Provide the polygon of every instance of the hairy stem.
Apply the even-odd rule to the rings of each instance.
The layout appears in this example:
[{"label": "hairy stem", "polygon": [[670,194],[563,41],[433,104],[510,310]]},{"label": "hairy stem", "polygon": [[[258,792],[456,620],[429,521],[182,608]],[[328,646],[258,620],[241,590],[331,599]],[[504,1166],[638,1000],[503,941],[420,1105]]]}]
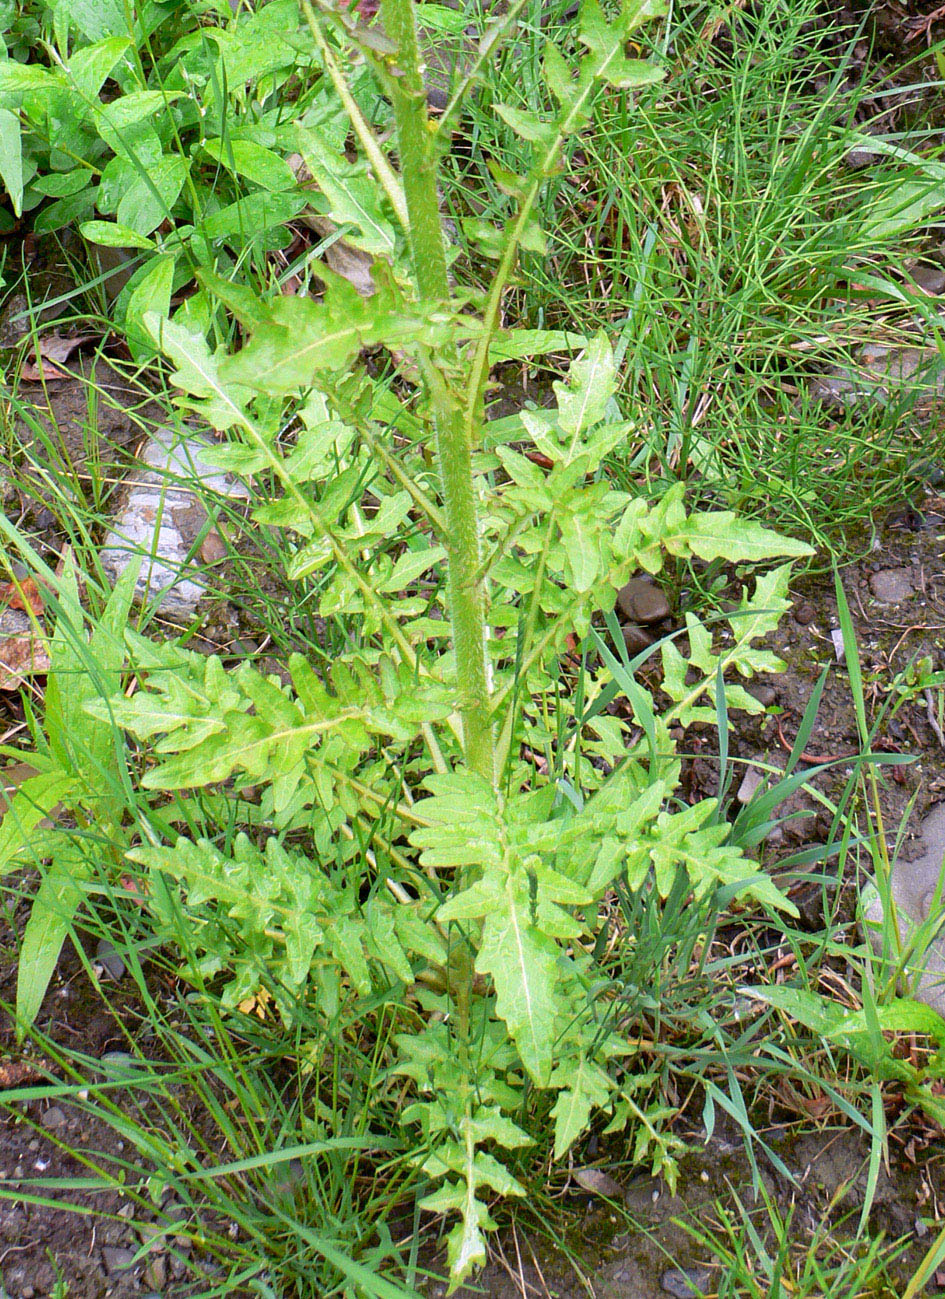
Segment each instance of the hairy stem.
[{"label": "hairy stem", "polygon": [[[433,407],[438,461],[447,525],[448,587],[460,712],[463,720],[464,750],[468,766],[493,784],[495,761],[485,637],[484,592],[479,578],[480,558],[478,515],[472,469],[471,440],[464,425],[462,398],[455,385],[459,359],[448,351],[434,356],[422,350],[419,361]],[[387,34],[397,49],[397,75],[391,82],[414,275],[420,300],[431,305],[448,303],[450,292],[436,186],[437,146],[429,117],[412,0],[382,0],[381,12]]]}]

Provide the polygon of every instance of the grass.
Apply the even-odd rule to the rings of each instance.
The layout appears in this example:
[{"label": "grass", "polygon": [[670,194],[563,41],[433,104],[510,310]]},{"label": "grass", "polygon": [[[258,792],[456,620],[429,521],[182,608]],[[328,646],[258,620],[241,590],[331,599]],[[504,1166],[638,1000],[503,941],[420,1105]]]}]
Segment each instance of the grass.
[{"label": "grass", "polygon": [[[691,4],[672,16],[658,51],[673,69],[667,88],[630,111],[622,95],[607,96],[547,197],[543,218],[551,250],[527,256],[506,308],[510,323],[590,333],[602,326],[620,342],[623,406],[638,426],[635,441],[612,457],[613,478],[655,495],[681,477],[694,493],[809,538],[845,559],[869,547],[873,520],[912,491],[910,472],[930,445],[908,392],[883,405],[829,411],[805,396],[812,374],[851,360],[864,337],[908,337],[910,304],[856,288],[864,274],[888,287],[924,232],[871,237],[864,214],[903,183],[902,166],[857,173],[845,168],[851,124],[870,88],[844,79],[845,41],[811,25],[815,5],[726,10],[728,27],[711,33],[722,11]],[[107,937],[127,964],[137,1006],[120,1014],[125,1073],[101,1079],[99,1063],[37,1034],[36,1045],[63,1070],[65,1082],[7,1092],[4,1109],[63,1095],[120,1135],[139,1160],[89,1157],[88,1175],[99,1188],[122,1189],[140,1219],[193,1243],[176,1250],[201,1294],[319,1295],[404,1293],[439,1267],[431,1221],[412,1207],[423,1181],[398,1118],[401,1082],[387,1072],[384,1053],[397,1018],[372,1005],[327,1030],[307,1009],[289,1033],[263,994],[235,1015],[221,1009],[215,978],[187,991],[172,984],[174,968],[132,901],[103,869],[90,888],[81,951]],[[622,943],[607,951],[608,924],[599,930],[608,994],[636,1044],[643,1137],[629,1153],[597,1133],[576,1156],[626,1175],[647,1155],[647,1123],[677,1109],[689,1144],[716,1126],[739,1133],[749,1152],[743,1182],[689,1233],[721,1278],[718,1295],[851,1296],[892,1292],[902,1244],[880,1242],[834,1206],[798,1250],[795,1210],[770,1193],[761,1171],[782,1158],[763,1128],[766,1111],[796,1130],[831,1120],[858,1127],[868,1139],[866,1210],[890,1136],[916,1099],[895,1075],[876,1085],[865,1054],[806,1029],[795,1017],[745,1001],[743,990],[788,957],[807,989],[827,986],[847,962],[863,976],[870,957],[834,915],[819,935],[691,900],[681,883],[662,906],[654,893],[614,894]],[[96,439],[101,395],[92,384],[81,437],[89,453],[82,468],[31,410],[31,397],[13,376],[3,435],[8,471],[24,495],[43,493],[57,522],[32,541],[45,546],[51,530],[70,544],[82,570],[100,579],[95,554],[123,466]],[[567,20],[537,3],[525,10],[524,34],[490,71],[447,166],[443,203],[457,215],[503,220],[502,195],[483,160],[514,162],[519,144],[490,109],[496,101],[535,107],[545,97],[537,38],[542,24]],[[228,597],[240,610],[240,634],[280,663],[293,650],[326,662],[359,629],[317,619],[283,582],[279,534],[254,531],[252,554],[233,516]],[[830,810],[835,832],[823,850],[823,880],[852,876],[882,841],[870,784],[883,775],[860,770]],[[517,1221],[568,1247],[571,1216],[546,1194],[545,1158],[524,1153],[516,1169],[537,1200]],[[242,814],[230,789],[172,810],[194,829],[230,839]],[[266,279],[273,269],[256,244],[244,251],[248,275]],[[100,285],[89,271],[86,319],[102,323]],[[459,259],[455,274],[475,283],[475,254]],[[37,432],[35,450],[22,449],[17,419]],[[833,71],[826,91],[813,83],[825,63]],[[546,1147],[553,1119],[544,1113],[537,1133]],[[184,921],[173,938],[185,951],[190,930]],[[848,626],[848,662],[858,662]]]},{"label": "grass", "polygon": [[[620,339],[626,409],[639,421],[638,443],[629,464],[624,451],[612,458],[615,475],[647,469],[656,485],[683,476],[693,488],[845,554],[855,554],[870,519],[905,495],[907,473],[922,451],[924,435],[909,414],[922,393],[905,391],[890,402],[834,412],[806,398],[811,376],[832,365],[854,366],[855,349],[863,338],[896,338],[911,309],[893,296],[897,270],[922,246],[917,232],[876,239],[867,226],[870,209],[908,178],[892,169],[857,173],[847,165],[852,125],[870,102],[871,77],[845,77],[857,34],[814,24],[815,2],[795,5],[764,4],[750,11],[687,5],[676,12],[659,51],[673,69],[666,88],[634,105],[619,95],[606,96],[546,202],[543,223],[553,238],[548,257],[528,257],[508,313],[531,324],[590,332],[602,326]],[[533,106],[543,100],[541,72],[527,40],[513,47],[473,110],[471,160],[462,151],[453,161],[456,209],[473,202],[486,220],[500,215],[502,198],[483,162],[495,156],[514,167],[516,137],[497,133],[490,104],[499,100]],[[866,274],[887,299],[872,302],[856,283]],[[529,10],[533,30],[546,12]],[[707,39],[720,21],[723,35]]]}]

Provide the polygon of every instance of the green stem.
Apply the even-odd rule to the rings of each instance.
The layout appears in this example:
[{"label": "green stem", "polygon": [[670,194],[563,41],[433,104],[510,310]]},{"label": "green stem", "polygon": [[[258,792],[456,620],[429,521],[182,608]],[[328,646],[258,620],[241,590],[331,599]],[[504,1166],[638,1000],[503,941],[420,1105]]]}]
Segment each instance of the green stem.
[{"label": "green stem", "polygon": [[[447,526],[448,586],[460,714],[462,718],[466,764],[493,785],[495,761],[485,634],[484,595],[479,579],[480,555],[478,515],[472,467],[471,442],[463,423],[463,400],[449,380],[459,369],[455,350],[445,349],[435,359],[422,348],[418,360],[430,395],[434,416],[438,460]],[[386,33],[397,48],[397,76],[391,83],[415,281],[420,301],[433,306],[450,302],[450,291],[436,184],[437,146],[428,114],[413,0],[382,0],[381,11]]]}]

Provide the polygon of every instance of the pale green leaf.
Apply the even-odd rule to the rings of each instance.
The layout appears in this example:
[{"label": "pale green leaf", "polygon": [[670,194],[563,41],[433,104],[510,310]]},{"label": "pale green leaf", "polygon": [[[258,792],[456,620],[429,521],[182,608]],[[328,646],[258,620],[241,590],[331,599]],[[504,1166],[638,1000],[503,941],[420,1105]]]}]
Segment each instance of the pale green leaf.
[{"label": "pale green leaf", "polygon": [[23,182],[22,149],[22,128],[18,115],[5,108],[0,110],[0,177],[10,198],[14,213],[19,218],[22,214]]},{"label": "pale green leaf", "polygon": [[83,896],[79,881],[88,874],[88,868],[79,855],[65,838],[44,876],[34,899],[20,948],[17,972],[17,1033],[20,1038],[32,1025],[41,1006],[64,944]]},{"label": "pale green leaf", "polygon": [[270,191],[280,191],[294,188],[296,184],[295,178],[285,159],[272,150],[250,140],[228,138],[209,138],[202,142],[201,148],[212,158],[237,174]]},{"label": "pale green leaf", "polygon": [[95,220],[84,222],[80,227],[80,233],[91,242],[100,246],[115,247],[131,247],[149,251],[154,251],[156,246],[152,240],[116,222]]}]

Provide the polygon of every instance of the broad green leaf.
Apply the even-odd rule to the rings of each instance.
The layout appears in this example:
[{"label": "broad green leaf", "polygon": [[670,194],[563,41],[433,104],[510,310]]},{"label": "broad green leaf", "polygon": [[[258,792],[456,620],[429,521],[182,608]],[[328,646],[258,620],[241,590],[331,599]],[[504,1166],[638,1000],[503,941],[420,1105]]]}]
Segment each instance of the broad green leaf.
[{"label": "broad green leaf", "polygon": [[49,91],[64,84],[61,76],[35,64],[24,64],[11,59],[0,59],[0,95],[21,92],[27,92],[36,90]]},{"label": "broad green leaf", "polygon": [[247,424],[248,420],[242,403],[246,396],[238,397],[239,389],[234,385],[225,387],[219,376],[219,361],[210,352],[202,332],[186,328],[157,313],[149,312],[142,315],[141,324],[158,347],[177,367],[173,375],[174,382],[186,392],[199,399],[199,410],[213,428],[222,432],[236,424]]},{"label": "broad green leaf", "polygon": [[163,157],[146,169],[138,171],[118,203],[116,214],[118,222],[141,236],[148,236],[171,215],[171,210],[178,198],[188,175],[189,160],[173,153]]},{"label": "broad green leaf", "polygon": [[42,209],[33,222],[34,233],[49,233],[70,224],[84,220],[92,214],[95,204],[95,192],[91,187],[63,198]]},{"label": "broad green leaf", "polygon": [[344,236],[358,248],[375,255],[392,257],[398,242],[393,223],[385,207],[382,192],[374,179],[366,171],[362,163],[349,163],[343,152],[332,147],[326,129],[300,128],[298,132],[298,147],[315,184],[327,203],[327,214],[336,224],[354,227]]},{"label": "broad green leaf", "polygon": [[21,859],[30,860],[31,851],[37,844],[36,829],[44,819],[50,816],[61,802],[69,802],[79,791],[80,785],[72,771],[57,768],[28,778],[18,788],[0,822],[0,877]]},{"label": "broad green leaf", "polygon": [[728,511],[717,511],[691,514],[681,526],[674,528],[663,537],[665,548],[673,555],[692,554],[707,561],[723,558],[728,560],[757,562],[782,556],[805,557],[815,553],[808,544],[765,528],[754,521]]},{"label": "broad green leaf", "polygon": [[97,105],[95,111],[96,126],[102,137],[117,154],[125,151],[125,133],[138,123],[152,117],[163,110],[182,95],[182,91],[166,92],[155,90],[140,90],[119,97],[109,102]]},{"label": "broad green leaf", "polygon": [[123,0],[68,0],[67,10],[69,18],[88,40],[97,41],[104,37],[127,33],[128,29],[128,21]]},{"label": "broad green leaf", "polygon": [[0,110],[0,177],[9,196],[15,215],[19,218],[22,214],[23,183],[22,146],[22,128],[18,115],[5,108]]},{"label": "broad green leaf", "polygon": [[304,195],[292,192],[273,192],[261,190],[246,196],[210,215],[197,225],[196,230],[210,239],[232,239],[238,236],[240,244],[247,243],[269,230],[286,224],[303,210],[306,201]]},{"label": "broad green leaf", "polygon": [[536,113],[519,109],[511,105],[496,102],[492,108],[512,129],[519,136],[529,142],[541,145],[547,148],[552,145],[556,135],[555,123],[543,121]]},{"label": "broad green leaf", "polygon": [[592,1110],[605,1107],[609,1102],[615,1084],[603,1070],[590,1059],[582,1058],[576,1061],[570,1059],[565,1066],[559,1066],[552,1075],[551,1083],[562,1088],[551,1112],[555,1119],[554,1159],[560,1160],[578,1137],[586,1131]]},{"label": "broad green leaf", "polygon": [[555,1039],[555,1020],[558,1008],[555,992],[558,948],[554,940],[541,933],[532,922],[527,881],[510,877],[497,897],[497,908],[485,917],[481,947],[476,960],[476,971],[492,976],[496,991],[496,1012],[506,1023],[520,1053],[523,1065],[538,1086],[547,1086],[550,1077]]},{"label": "broad green leaf", "polygon": [[146,271],[130,295],[125,310],[125,327],[131,341],[140,347],[142,343],[150,343],[148,332],[143,324],[145,316],[156,314],[164,316],[169,312],[177,259],[176,254],[163,254],[153,258]]},{"label": "broad green leaf", "polygon": [[105,81],[120,58],[132,46],[128,36],[113,36],[73,52],[69,59],[67,71],[70,82],[86,101],[97,98]]},{"label": "broad green leaf", "polygon": [[294,188],[296,184],[295,178],[285,159],[273,151],[250,140],[236,139],[211,138],[202,142],[201,148],[213,159],[229,169],[269,191],[280,191]]},{"label": "broad green leaf", "polygon": [[924,225],[945,207],[941,178],[930,180],[904,180],[877,199],[871,195],[863,220],[855,236],[856,240],[879,242],[907,234]]},{"label": "broad green leaf", "polygon": [[35,178],[31,183],[31,191],[50,197],[63,197],[70,196],[88,187],[93,182],[93,173],[89,168],[78,167],[69,172],[59,173],[51,173]]},{"label": "broad green leaf", "polygon": [[570,583],[575,591],[586,592],[591,588],[597,576],[599,568],[599,550],[596,531],[588,518],[582,514],[564,514],[560,521],[561,534],[570,572]]},{"label": "broad green leaf", "polygon": [[90,242],[100,246],[115,247],[131,247],[154,252],[156,246],[152,240],[117,222],[95,220],[85,222],[80,227],[80,233]]},{"label": "broad green leaf", "polygon": [[21,1039],[33,1023],[40,1008],[66,938],[83,896],[79,881],[87,876],[88,868],[79,853],[63,838],[60,849],[47,869],[34,899],[20,949],[17,973],[17,1035]]},{"label": "broad green leaf", "polygon": [[586,349],[571,365],[566,384],[558,381],[553,384],[558,406],[558,419],[561,429],[572,438],[572,446],[579,435],[602,419],[608,403],[614,394],[616,373],[612,348],[606,336],[601,331],[591,340]]}]

